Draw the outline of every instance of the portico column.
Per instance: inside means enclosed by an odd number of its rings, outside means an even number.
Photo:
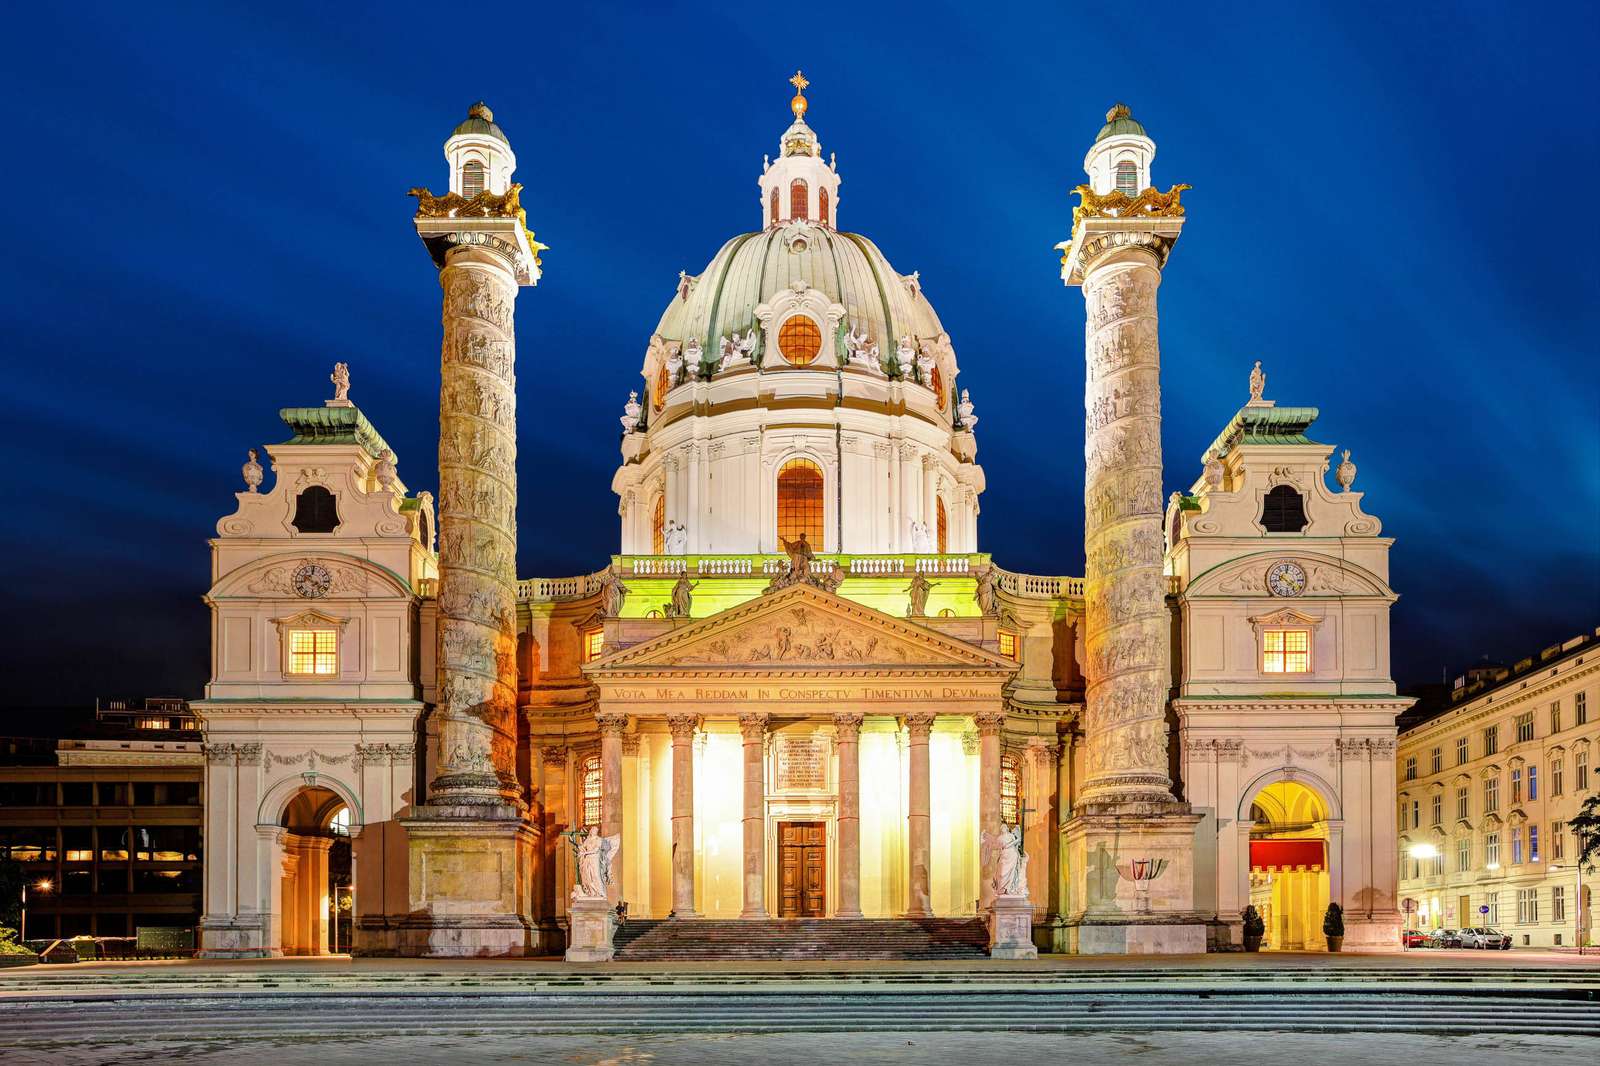
[[[925,917],[931,915],[930,870],[931,857],[929,736],[936,717],[933,713],[923,712],[905,715],[904,720],[909,736],[909,787],[908,824],[909,850],[908,917]]]
[[[1001,775],[1001,733],[1006,715],[1001,709],[973,715],[980,737],[979,800],[979,914],[987,914],[994,900],[997,863],[997,841],[1001,826],[1000,809]]]
[[[741,917],[755,919],[767,917],[764,892],[765,852],[765,781],[765,737],[769,716],[764,713],[741,714],[739,719],[743,742],[744,811],[743,816],[743,863],[744,899]]]
[[[833,716],[838,752],[838,805],[837,816],[839,895],[836,918],[862,918],[860,903],[860,797],[859,736],[863,715],[854,713],[840,713]]]
[[[667,719],[672,738],[672,850],[673,902],[671,916],[679,918],[697,917],[694,902],[694,821],[693,740],[702,720],[696,715],[670,715]]]
[[[601,835],[605,837],[620,836],[623,831],[622,783],[623,735],[628,723],[628,715],[613,713],[600,713],[596,717],[601,736]],[[607,887],[607,900],[613,904],[620,901],[625,856],[620,850],[611,860],[611,882]]]

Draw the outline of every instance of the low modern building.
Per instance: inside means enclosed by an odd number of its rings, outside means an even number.
[[[182,701],[162,700],[103,708],[88,721],[78,722],[70,713],[51,720],[56,737],[7,737],[0,745],[0,858],[18,862],[30,887],[27,903],[27,935],[30,939],[84,935],[133,937],[141,927],[192,928],[198,924],[201,895],[203,757],[197,723]]]
[[[1427,930],[1488,924],[1513,934],[1515,945],[1566,946],[1592,922],[1592,891],[1576,867],[1577,841],[1567,824],[1598,785],[1593,766],[1600,742],[1600,635],[1600,629],[1549,647],[1508,667],[1482,666],[1460,676],[1446,697],[1420,706],[1402,720],[1397,764],[1401,895],[1416,926]]]

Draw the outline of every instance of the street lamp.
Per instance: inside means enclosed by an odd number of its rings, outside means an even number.
[[[28,890],[29,884],[24,880],[21,893],[21,904],[19,938],[19,943],[26,943],[26,917]],[[32,886],[40,893],[47,894],[53,889],[53,882],[48,879],[41,879]]]

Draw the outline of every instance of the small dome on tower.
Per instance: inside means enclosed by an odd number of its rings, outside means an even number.
[[[1095,138],[1096,143],[1109,137],[1120,135],[1130,135],[1144,137],[1148,136],[1142,124],[1132,118],[1130,108],[1122,103],[1116,103],[1106,114],[1106,123]]]
[[[508,139],[499,126],[494,122],[492,111],[482,100],[469,107],[469,116],[454,129],[451,137],[476,134],[492,137],[510,145]]]

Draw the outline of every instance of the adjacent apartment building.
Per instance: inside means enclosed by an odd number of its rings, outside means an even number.
[[[1597,787],[1596,760],[1600,753],[1600,637],[1598,628],[1507,667],[1481,666],[1456,679],[1447,697],[1420,705],[1401,719],[1397,757],[1401,896],[1412,926],[1427,929],[1489,925],[1510,933],[1516,946],[1571,946],[1592,927],[1592,888],[1576,867],[1576,838],[1567,824]]]

